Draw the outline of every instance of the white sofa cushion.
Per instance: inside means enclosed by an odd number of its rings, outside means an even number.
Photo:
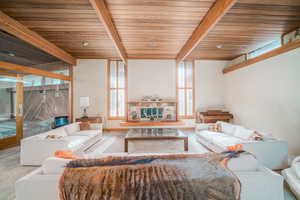
[[[227,167],[233,171],[257,171],[259,167],[259,164],[257,160],[253,155],[249,154],[243,154],[239,156],[240,157],[230,159],[227,164]]]
[[[233,135],[235,131],[236,126],[232,124],[220,121],[216,122],[217,125],[218,123],[221,127],[222,132],[229,135]]]
[[[43,174],[61,174],[64,170],[64,169],[67,164],[67,163],[71,161],[71,159],[66,159],[54,157],[50,157],[43,161],[42,166],[42,170]]]
[[[64,126],[64,128],[67,134],[70,135],[76,132],[80,131],[79,124],[80,123],[74,123]]]
[[[227,147],[232,146],[236,144],[242,143],[243,141],[242,139],[235,137],[220,133],[209,131],[201,131],[199,134],[209,142],[212,144],[216,145],[222,148],[222,149],[226,149]]]
[[[233,135],[234,136],[240,138],[244,140],[246,140],[250,139],[251,136],[253,136],[254,132],[253,130],[250,130],[240,126],[236,126],[235,131]]]
[[[216,137],[224,135],[224,134],[217,132],[210,131],[206,130],[196,133],[200,135],[201,135],[201,136],[210,141],[212,141],[214,137]]]
[[[73,135],[71,136],[66,137],[63,139],[67,140],[68,146],[67,144],[68,149],[73,150],[75,150],[82,146],[86,141],[90,139],[90,138],[86,136],[81,136]]]
[[[69,135],[72,136],[86,136],[90,138],[97,136],[100,132],[99,130],[83,130],[85,131],[81,131],[75,132]]]
[[[223,135],[225,136],[214,137],[213,139],[213,143],[218,146],[224,149],[228,148],[227,147],[242,143],[242,140],[239,138]]]

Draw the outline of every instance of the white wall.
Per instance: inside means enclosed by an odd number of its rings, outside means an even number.
[[[83,111],[79,107],[79,101],[80,97],[89,96],[90,98],[90,106],[87,111],[89,115],[103,115],[105,112],[106,89],[105,85],[106,65],[107,64],[106,60],[100,59],[78,59],[78,63],[76,67],[74,67],[74,117],[80,117]]]
[[[174,99],[176,98],[176,65],[175,60],[128,60],[128,99],[131,100],[136,99],[140,99],[146,95],[157,95],[163,98],[167,98]]]
[[[224,104],[224,77],[222,72],[223,68],[227,65],[227,61],[204,60],[196,60],[195,63],[195,100],[196,104],[195,106],[197,110],[202,110],[208,108],[206,107],[223,106]]]
[[[236,123],[241,124],[245,126],[259,131],[272,133],[276,137],[284,139],[288,141],[291,154],[300,154],[300,77],[299,79],[300,71],[299,61],[300,57],[300,48],[254,64],[250,66],[225,74],[226,92],[226,97],[225,99],[226,105],[234,115]]]
[[[128,99],[139,99],[146,95],[158,95],[163,98],[176,98],[176,65],[175,60],[128,60]],[[78,64],[74,69],[74,117],[80,117],[82,113],[79,107],[79,98],[82,96],[89,96],[91,105],[88,110],[88,115],[101,115],[107,117],[106,80],[106,60],[96,59],[79,59]],[[221,72],[226,63],[221,61],[196,61],[195,72],[195,90],[196,108],[214,105],[224,105],[223,84],[223,76]],[[120,121],[114,120],[109,121],[105,120],[105,128],[118,128]]]

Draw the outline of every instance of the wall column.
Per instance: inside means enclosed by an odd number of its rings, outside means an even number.
[[[23,137],[23,111],[24,93],[24,89],[23,76],[19,74],[17,76],[16,90],[16,133],[18,144]]]

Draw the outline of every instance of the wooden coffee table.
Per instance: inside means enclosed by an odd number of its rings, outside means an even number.
[[[188,136],[183,133],[178,129],[164,128],[139,128],[135,129],[130,129],[127,134],[125,138],[124,145],[124,151],[128,153],[128,143],[129,141],[140,140],[183,140],[184,142],[184,150],[188,152]]]

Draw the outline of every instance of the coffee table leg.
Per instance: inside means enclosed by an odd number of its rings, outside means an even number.
[[[125,139],[124,144],[124,151],[127,152],[128,152],[128,141],[129,140]]]
[[[188,151],[188,138],[184,139],[184,150],[187,151]]]

